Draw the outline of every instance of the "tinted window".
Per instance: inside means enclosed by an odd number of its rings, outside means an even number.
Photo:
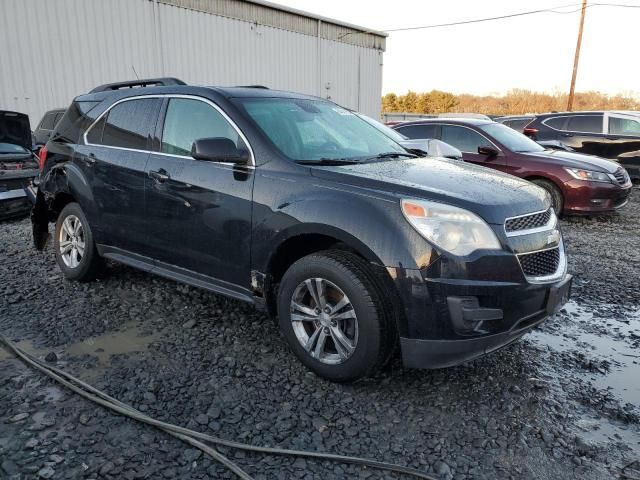
[[[53,130],[55,123],[55,118],[56,114],[54,113],[46,113],[42,120],[39,128],[42,129],[49,130]]]
[[[88,143],[93,144],[101,144],[102,140],[103,132],[106,121],[106,116],[104,116],[91,128],[87,134],[86,138]]]
[[[97,144],[142,150],[148,149],[148,140],[155,128],[158,110],[162,100],[157,98],[142,99],[125,101],[115,106],[108,112],[103,128],[101,141],[98,131],[92,136]],[[94,133],[90,131],[87,137]],[[96,128],[102,126],[98,124]]]
[[[79,138],[97,117],[96,106],[101,102],[74,101],[62,118],[57,126],[52,136],[53,141],[75,143],[79,141]]]
[[[609,133],[614,134],[627,135],[640,136],[640,121],[632,119],[615,117],[609,117]]]
[[[177,155],[190,156],[193,142],[198,139],[207,138],[226,138],[232,140],[238,148],[245,148],[243,142],[236,131],[223,115],[210,105],[202,101],[187,99],[171,99],[168,106],[164,123],[162,141],[162,152]]]
[[[431,124],[427,125],[411,125],[395,129],[410,139],[431,139],[436,138],[436,132],[437,126]]]
[[[567,119],[566,117],[554,117],[544,120],[542,123],[546,125],[557,130],[563,130],[564,128],[565,123]]]
[[[64,112],[60,112],[55,115],[54,124],[54,128],[55,128],[63,116],[64,114]]]
[[[525,126],[531,122],[532,121],[531,117],[526,119],[521,119],[507,120],[503,122],[505,125],[515,130],[522,132]]]
[[[565,130],[576,132],[593,133],[602,133],[602,127],[603,117],[595,115],[583,115],[579,116],[570,116]]]
[[[441,140],[457,148],[463,152],[472,153],[477,153],[478,147],[491,145],[486,138],[474,131],[466,127],[443,125],[442,127]]]

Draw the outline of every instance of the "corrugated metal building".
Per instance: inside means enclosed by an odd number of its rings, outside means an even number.
[[[191,84],[220,85],[240,85],[257,84],[320,96],[377,118],[380,113],[382,70],[382,56],[385,49],[385,34],[258,0],[3,0],[0,9],[0,98],[0,109],[16,110],[29,114],[33,128],[46,110],[68,106],[72,98],[100,84],[131,79],[174,75]]]

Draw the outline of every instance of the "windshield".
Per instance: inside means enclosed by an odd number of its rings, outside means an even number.
[[[395,141],[399,143],[408,139],[405,135],[403,135],[397,131],[363,114],[357,113],[357,115],[375,128]]]
[[[497,123],[490,123],[492,124],[481,125],[480,128],[481,129],[493,137],[511,151],[522,153],[531,152],[537,152],[544,151],[544,148],[523,134],[516,131],[505,125]]]
[[[235,100],[258,126],[281,153],[290,159],[298,161],[327,160],[362,160],[386,154],[408,154],[399,144],[353,113],[330,102],[319,100],[280,98],[237,98]]]
[[[21,146],[9,143],[4,143],[0,142],[0,154],[21,154],[28,153],[28,150]]]

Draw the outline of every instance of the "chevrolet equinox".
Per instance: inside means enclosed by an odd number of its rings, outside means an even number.
[[[45,248],[49,223],[55,223],[54,245],[57,262],[66,278],[83,282],[97,276],[105,258],[263,307],[276,320],[293,353],[316,374],[335,381],[348,381],[372,374],[387,362],[398,345],[406,367],[436,368],[454,366],[515,341],[565,304],[570,292],[563,241],[548,194],[538,186],[506,174],[454,160],[418,157],[348,110],[321,98],[257,87],[196,87],[171,78],[103,85],[74,100],[40,154],[39,190],[32,216],[35,247]]]

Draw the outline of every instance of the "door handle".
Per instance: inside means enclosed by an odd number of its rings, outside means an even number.
[[[83,159],[83,160],[86,164],[91,165],[95,164],[96,160],[96,158],[95,154],[91,153],[89,153],[88,156],[84,156]]]
[[[163,170],[159,170],[161,171],[149,171],[148,176],[158,182],[158,183],[162,183],[170,179],[170,176]]]

